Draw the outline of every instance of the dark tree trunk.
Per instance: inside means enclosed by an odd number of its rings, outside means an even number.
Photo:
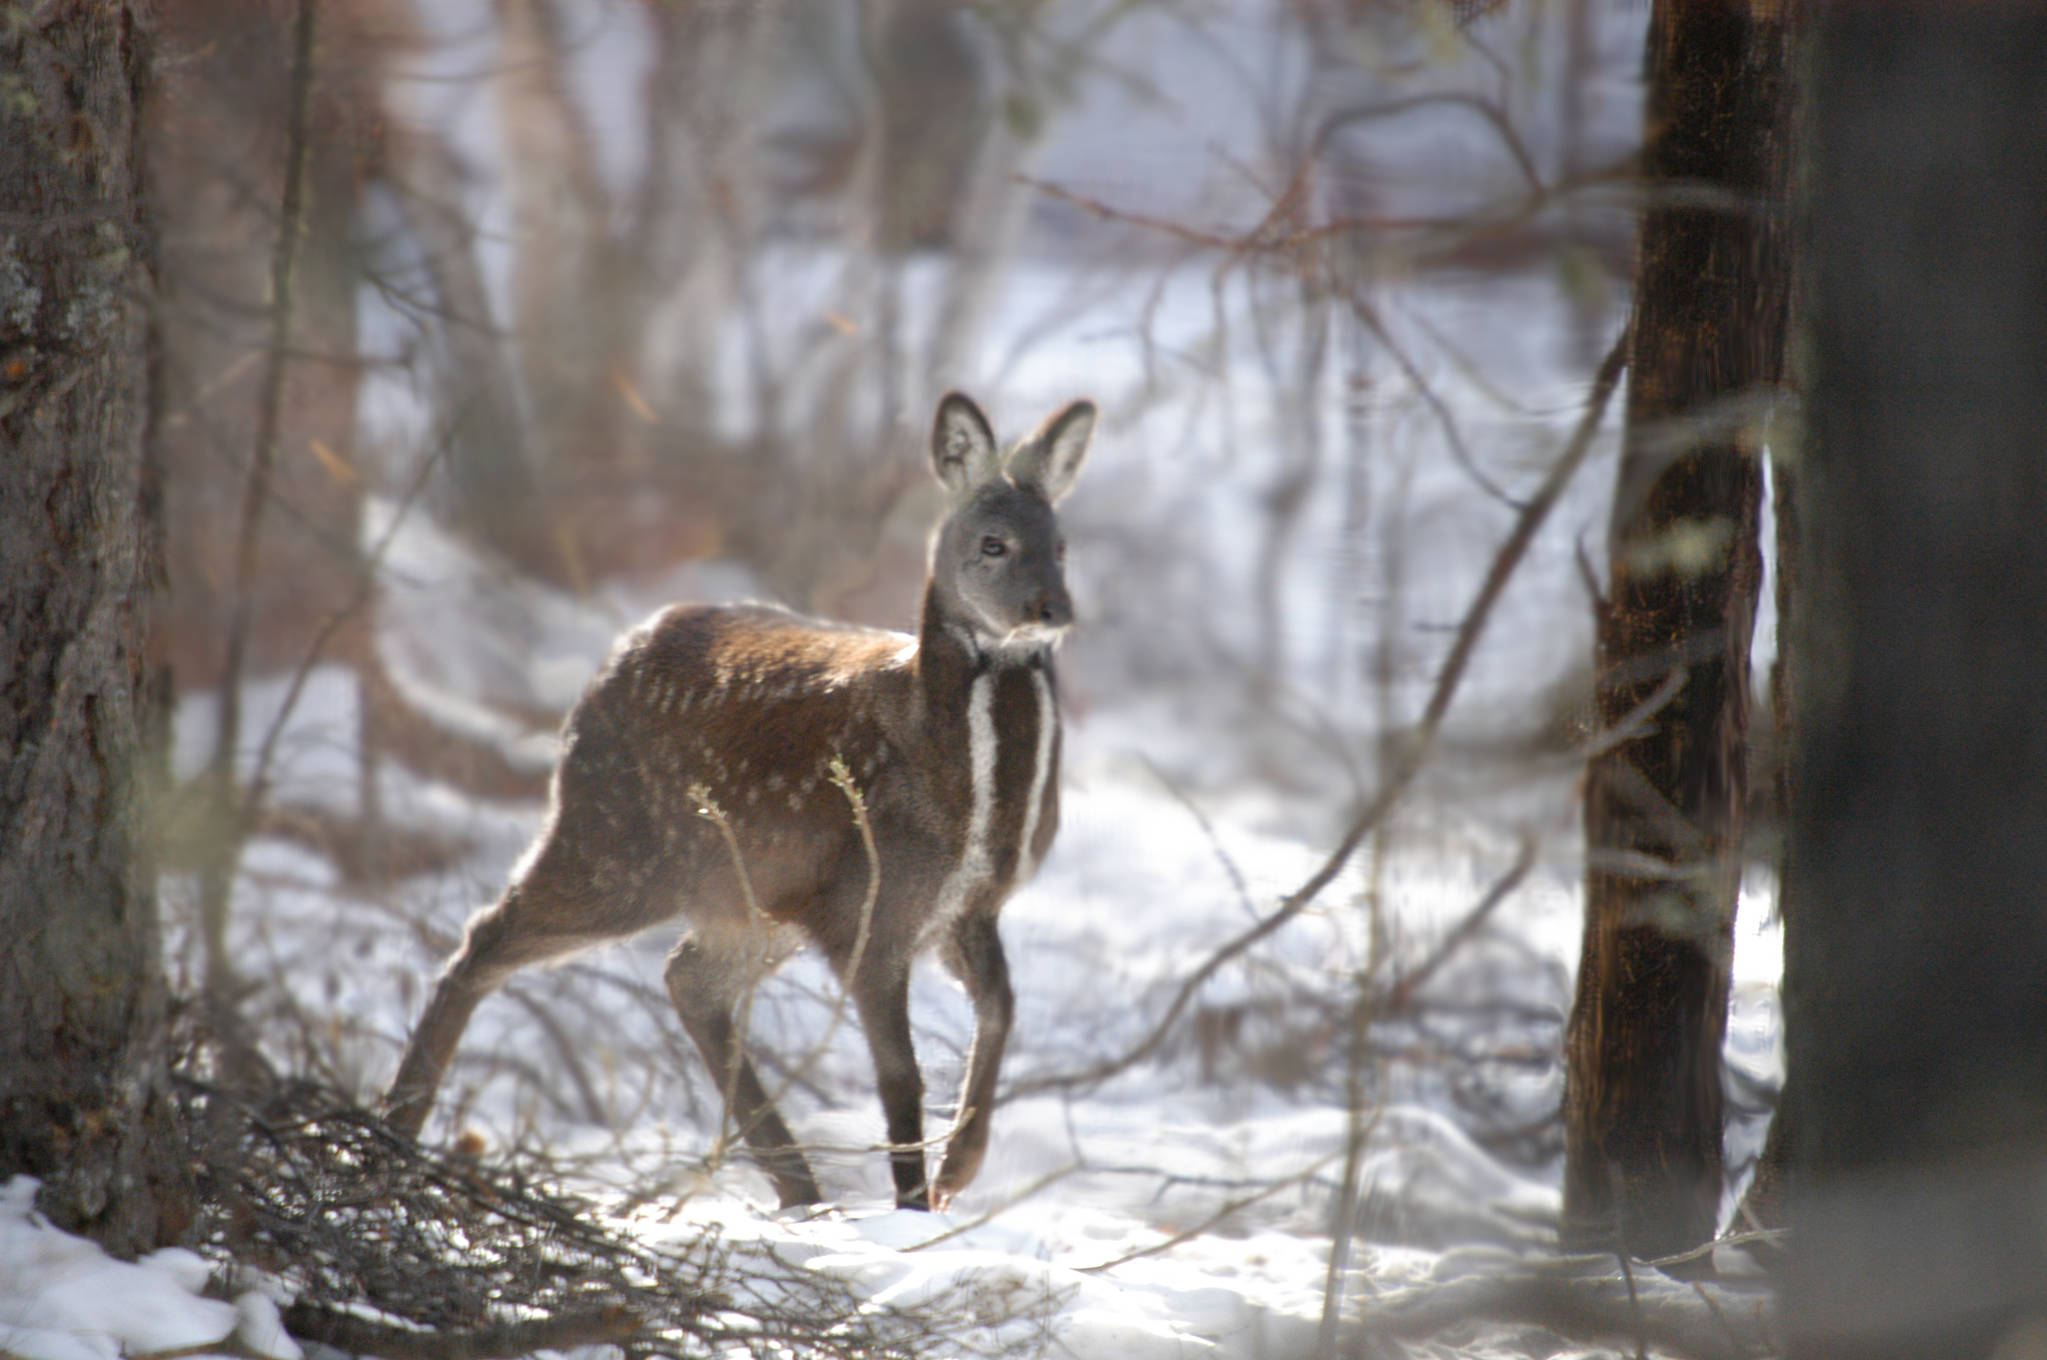
[[[0,67],[16,82],[0,106],[0,941],[0,1178],[23,1172],[44,1180],[40,1206],[52,1220],[128,1255],[173,1238],[184,1224],[188,1198],[167,1084],[166,997],[142,792],[151,744],[162,739],[163,687],[151,681],[142,643],[162,559],[143,453],[149,389],[146,339],[150,243],[139,198],[138,105],[148,58],[130,5],[62,0],[0,23]]]
[[[1624,447],[1609,538],[1610,594],[1598,619],[1598,715],[1613,744],[1589,764],[1585,803],[1588,854],[1585,940],[1567,1042],[1564,1242],[1574,1248],[1622,1248],[1645,1257],[1677,1252],[1711,1236],[1721,1196],[1721,1058],[1740,855],[1750,642],[1759,575],[1760,407],[1781,372],[1787,272],[1780,201],[1788,139],[1785,24],[1777,6],[1733,0],[1659,0],[1652,14],[1647,55],[1649,109]]]
[[[1816,35],[1804,219],[1810,251],[1812,380],[1800,492],[1804,594],[1792,645],[1796,666],[1785,982],[1788,1062],[1799,1084],[1785,1318],[1796,1357],[2037,1354],[2047,1285],[2047,706],[2047,171],[2047,15],[2031,5],[1833,6]]]

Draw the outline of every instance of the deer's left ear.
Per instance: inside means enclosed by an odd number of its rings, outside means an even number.
[[[956,391],[947,394],[939,404],[932,431],[931,452],[933,471],[955,502],[962,500],[973,490],[996,475],[1002,465],[990,425],[979,407],[968,397]]]
[[[1074,401],[1056,413],[1018,445],[1007,461],[1008,475],[1017,485],[1035,487],[1048,503],[1057,504],[1070,490],[1085,460],[1097,414],[1096,406],[1086,399]]]

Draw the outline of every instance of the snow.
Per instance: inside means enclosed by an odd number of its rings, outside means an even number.
[[[203,1355],[208,1347],[234,1345],[274,1360],[301,1360],[302,1351],[279,1327],[275,1305],[260,1294],[245,1294],[232,1303],[202,1297],[212,1266],[196,1253],[175,1248],[156,1251],[131,1264],[111,1258],[95,1244],[56,1229],[33,1208],[39,1181],[18,1175],[0,1186],[0,1352],[26,1360],[114,1360],[123,1355],[170,1351]]]
[[[458,1068],[441,1134],[460,1124],[513,1143],[539,1124],[558,1145],[620,1160],[593,1189],[648,1244],[685,1243],[709,1228],[742,1260],[749,1251],[843,1281],[878,1306],[936,1306],[976,1324],[975,1345],[1087,1357],[1264,1357],[1308,1354],[1320,1326],[1334,1196],[1351,1125],[1325,1079],[1278,1085],[1248,1065],[1259,1015],[1274,1016],[1288,1043],[1318,1042],[1285,1026],[1284,1007],[1301,996],[1332,995],[1369,959],[1364,867],[1353,866],[1312,910],[1203,989],[1197,1012],[1249,1017],[1211,1075],[1183,1035],[1158,1058],[1094,1086],[1017,1097],[999,1109],[988,1165],[948,1214],[890,1209],[879,1114],[857,1033],[834,1034],[821,1059],[822,1100],[788,1103],[800,1139],[845,1153],[816,1159],[832,1208],[807,1219],[774,1212],[767,1181],[743,1163],[677,1174],[715,1133],[715,1104],[699,1101],[693,1122],[670,1092],[691,1070],[652,1076],[657,1111],[615,1130],[536,1110],[519,1084]],[[1004,912],[1021,1017],[1005,1078],[1014,1091],[1120,1051],[1143,1035],[1187,973],[1315,867],[1323,849],[1286,830],[1278,805],[1206,808],[1209,831],[1139,755],[1165,753],[1156,724],[1103,710],[1073,725],[1064,830],[1042,876]],[[1351,1292],[1423,1291],[1492,1278],[1548,1256],[1559,1202],[1554,1167],[1511,1167],[1480,1147],[1429,1067],[1385,1063],[1369,1118]],[[0,1223],[0,1346],[34,1360],[81,1360],[220,1341],[290,1358],[269,1300],[246,1293],[234,1306],[198,1296],[208,1263],[178,1251],[123,1265],[38,1220],[17,1180]],[[367,1093],[388,1076],[391,1047],[415,1009],[397,979],[426,977],[438,951],[353,918],[323,858],[273,840],[252,846],[235,910],[247,943],[287,968],[326,961],[324,1009],[354,1016],[370,1032],[358,1048]],[[1553,1017],[1521,1038],[1554,1047],[1577,929],[1575,888],[1560,852],[1430,988],[1519,999]],[[1375,877],[1402,959],[1422,958],[1513,856],[1495,828],[1451,820],[1420,838],[1463,845],[1462,860],[1427,852],[1395,856]],[[388,771],[387,804],[401,815],[485,833],[458,876],[408,885],[410,909],[435,922],[444,943],[518,850],[538,807],[488,809]],[[1765,1081],[1775,1076],[1774,929],[1761,911],[1770,884],[1756,879],[1742,920],[1728,1057]],[[756,1044],[787,1056],[817,1044],[830,998],[822,968],[800,958],[767,988],[755,1010]],[[958,989],[927,968],[912,1003],[939,1130],[972,1022]],[[350,722],[344,684],[331,676],[309,688],[284,744],[325,770],[327,733]],[[667,938],[658,932],[633,947],[601,951],[533,985],[542,1001],[598,972],[655,977]],[[545,1049],[519,1009],[498,1001],[481,1011],[463,1052]],[[1552,1060],[1517,1099],[1530,1118],[1553,1108],[1560,1087]],[[665,1174],[677,1193],[633,1209],[605,1180],[643,1188]],[[659,1044],[588,1029],[589,1043],[641,1060]],[[1760,1126],[1730,1132],[1731,1157],[1751,1156]],[[611,1014],[603,1022],[625,1032],[672,1018]],[[1341,1065],[1327,1037],[1306,1065]],[[596,642],[602,631],[576,622],[562,633]],[[209,706],[194,698],[184,717],[203,725]]]

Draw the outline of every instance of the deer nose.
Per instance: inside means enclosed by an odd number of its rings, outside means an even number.
[[[1030,600],[1026,607],[1026,621],[1048,627],[1061,628],[1070,626],[1073,621],[1073,609],[1070,597],[1064,587],[1055,587],[1040,592]]]

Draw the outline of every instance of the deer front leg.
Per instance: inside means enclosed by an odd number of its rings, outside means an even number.
[[[970,911],[955,924],[945,955],[946,964],[965,985],[975,1010],[976,1028],[968,1059],[958,1118],[933,1189],[933,1202],[942,1209],[977,1175],[987,1150],[999,1071],[1014,1015],[1014,998],[994,912]]]
[[[853,993],[874,1062],[880,1099],[884,1110],[898,1207],[925,1210],[931,1207],[926,1174],[922,1118],[923,1084],[913,1047],[908,1011],[909,971],[907,961],[891,968],[877,959],[853,980]]]
[[[729,1114],[775,1185],[784,1209],[818,1203],[823,1198],[809,1167],[788,1128],[767,1095],[743,1049],[733,1013],[741,987],[751,982],[754,973],[725,953],[707,949],[699,938],[687,934],[670,954],[664,976],[672,999],[685,1028],[701,1052],[722,1096],[729,1097]]]

